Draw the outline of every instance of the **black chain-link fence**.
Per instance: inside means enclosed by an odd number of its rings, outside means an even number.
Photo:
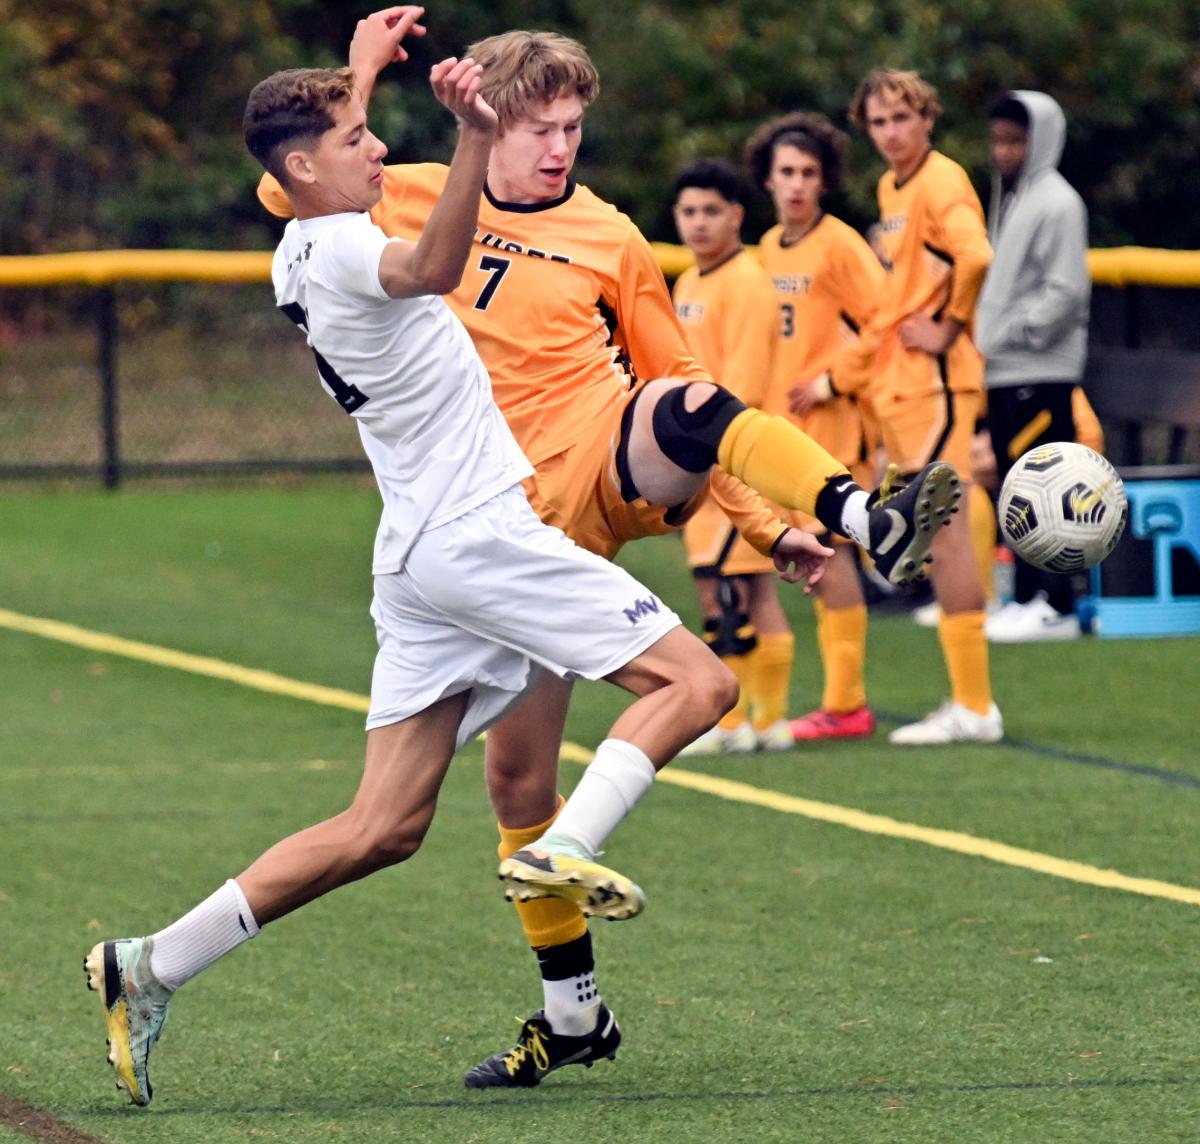
[[[58,286],[5,290],[10,317],[0,321],[0,477],[79,477],[114,484],[135,477],[366,469],[353,422],[319,386],[311,354],[297,329],[275,309],[269,283],[122,281],[106,287]],[[1200,352],[1200,289],[1097,287],[1093,300],[1092,341],[1094,355],[1109,347]],[[1137,425],[1137,456],[1129,455],[1130,426],[1105,417],[1103,394],[1093,393],[1115,460],[1128,465],[1200,461],[1200,433],[1165,424]],[[1147,378],[1130,375],[1130,387],[1144,386]]]
[[[355,426],[319,385],[311,354],[297,328],[276,310],[270,286],[202,283],[125,284],[97,288],[51,287],[29,293],[22,317],[6,326],[0,359],[0,476],[81,476],[113,483],[133,477],[241,472],[366,469]]]

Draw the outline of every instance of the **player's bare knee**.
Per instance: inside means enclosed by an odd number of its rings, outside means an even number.
[[[400,821],[384,818],[365,817],[352,812],[346,816],[347,846],[351,853],[353,864],[365,874],[401,863],[412,857],[421,846],[431,820],[431,814],[410,815]]]
[[[398,864],[407,860],[415,854],[422,844],[425,830],[413,831],[406,826],[393,831],[381,833],[367,840],[364,855],[367,865],[372,869],[381,869]]]
[[[689,679],[689,686],[693,693],[692,705],[697,712],[702,711],[712,715],[714,722],[736,706],[739,698],[740,688],[736,677],[716,656],[709,656],[711,661],[695,671]]]
[[[718,386],[711,383],[679,383],[685,385],[683,392],[683,401],[685,410],[689,413],[694,413],[703,405],[714,397],[718,392]]]

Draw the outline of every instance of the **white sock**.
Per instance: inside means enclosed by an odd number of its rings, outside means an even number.
[[[868,493],[860,488],[848,496],[842,510],[842,532],[864,548],[869,548],[869,516],[867,507]]]
[[[533,845],[538,847],[544,840],[567,845],[590,859],[600,850],[605,840],[653,783],[656,771],[648,757],[637,747],[626,741],[607,739],[600,744],[592,761],[547,833]]]
[[[215,892],[184,916],[153,936],[150,964],[155,977],[167,988],[174,990],[197,975],[222,956],[259,933],[259,929],[242,891],[236,880],[230,879]]]
[[[590,1034],[596,1027],[601,999],[595,982],[594,970],[562,980],[543,980],[544,1002],[544,1013],[553,1031],[562,1035],[578,1037]]]

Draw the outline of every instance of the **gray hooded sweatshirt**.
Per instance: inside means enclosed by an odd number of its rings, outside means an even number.
[[[1087,265],[1087,211],[1080,197],[1057,170],[1065,139],[1065,116],[1056,101],[1042,92],[1020,90],[1009,93],[1026,107],[1029,114],[1027,154],[1014,189],[1005,195],[998,174],[994,176],[987,231],[995,254],[979,297],[975,320],[975,341],[986,360],[985,381],[988,388],[1047,382],[1079,382],[1086,360],[1091,281]]]

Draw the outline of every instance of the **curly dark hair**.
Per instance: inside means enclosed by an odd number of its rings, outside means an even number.
[[[836,192],[841,186],[847,137],[824,116],[813,112],[793,112],[768,121],[757,128],[746,142],[743,152],[744,161],[758,186],[764,186],[770,175],[776,148],[781,144],[793,146],[817,159],[821,165],[823,186],[827,192]]]
[[[251,153],[285,188],[288,184],[284,161],[289,150],[311,146],[335,124],[333,108],[350,100],[354,94],[353,72],[348,68],[335,69],[291,69],[275,73],[255,86],[248,98],[243,119],[244,140]]]

